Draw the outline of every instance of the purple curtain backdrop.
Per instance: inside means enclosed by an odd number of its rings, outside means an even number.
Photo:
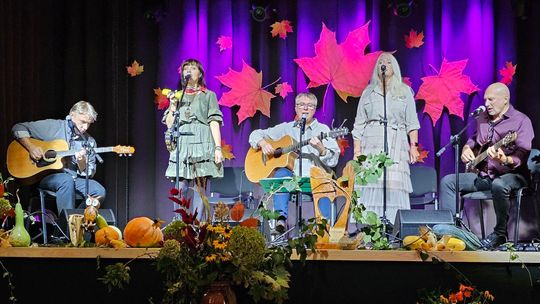
[[[348,33],[369,21],[371,43],[365,51],[395,51],[395,55],[400,63],[403,76],[410,77],[416,92],[421,84],[421,77],[434,74],[433,67],[439,69],[443,57],[451,61],[469,59],[465,72],[482,91],[471,96],[463,95],[465,121],[456,116],[449,116],[446,110],[434,127],[428,115],[423,112],[424,101],[417,101],[418,115],[421,125],[419,142],[430,152],[424,164],[436,168],[441,177],[453,171],[454,156],[451,148],[437,160],[434,154],[449,141],[450,135],[463,127],[468,121],[467,114],[483,103],[482,94],[486,86],[500,78],[498,71],[508,61],[516,62],[514,18],[510,1],[415,1],[411,16],[404,18],[394,15],[388,1],[312,1],[308,0],[290,1],[188,1],[167,1],[162,8],[166,12],[159,23],[159,66],[156,87],[174,87],[178,80],[177,68],[182,60],[191,57],[199,59],[205,67],[208,86],[218,94],[218,98],[230,89],[221,85],[215,77],[228,72],[229,68],[241,70],[242,60],[263,73],[263,87],[280,77],[293,87],[294,92],[284,99],[277,97],[271,100],[271,119],[259,113],[239,125],[236,115],[239,107],[222,107],[225,118],[222,134],[223,139],[232,145],[236,159],[227,162],[226,166],[242,166],[248,146],[248,135],[254,128],[264,128],[293,118],[294,95],[306,91],[309,80],[292,59],[315,56],[313,44],[318,40],[323,21],[336,35],[338,43],[342,43]],[[335,94],[333,88],[322,86],[311,90],[320,99],[317,118],[324,123],[338,125],[346,118],[348,127],[352,127],[358,99],[350,98],[346,104]],[[162,138],[164,127],[159,123],[162,113],[157,111],[155,115],[156,123],[156,144],[158,153],[156,175],[157,187],[156,200],[160,202],[171,185],[162,178],[168,156]],[[286,19],[292,22],[294,32],[285,39],[273,38],[270,33],[272,23]],[[405,47],[403,37],[411,29],[424,32],[425,38],[423,47],[410,49]],[[253,3],[268,8],[269,18],[261,22],[254,21],[250,12]],[[232,36],[233,48],[220,52],[216,42],[220,35]],[[159,203],[156,212],[163,218],[170,218],[170,207]],[[352,158],[352,147],[341,157],[340,166]],[[510,88],[514,92],[515,79]],[[273,93],[274,85],[267,89]]]

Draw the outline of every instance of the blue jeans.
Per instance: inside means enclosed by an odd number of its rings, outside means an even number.
[[[276,193],[273,200],[274,204],[274,209],[279,212],[281,216],[287,218],[288,212],[288,205],[290,198],[290,193]],[[321,213],[324,218],[329,219],[331,214],[331,202],[329,198],[324,197],[319,200],[319,209]],[[280,168],[276,170],[276,171],[273,177],[292,177],[293,173],[287,168]]]
[[[77,193],[84,197],[86,192],[85,189],[85,178],[78,177],[74,178],[70,174],[63,172],[59,173],[55,173],[44,177],[41,181],[39,185],[40,188],[52,191],[56,193],[56,202],[59,215],[63,209],[71,209],[75,208],[75,198]],[[89,179],[88,195],[95,197],[101,196],[100,201],[103,202],[106,194],[105,188],[99,183],[93,179]],[[86,207],[83,202],[82,208]]]

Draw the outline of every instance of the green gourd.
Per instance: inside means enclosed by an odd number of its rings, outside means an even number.
[[[15,206],[15,215],[16,220],[15,227],[11,230],[10,234],[9,239],[10,244],[14,247],[27,247],[31,244],[31,239],[29,234],[24,226],[24,221],[23,210],[19,201]]]

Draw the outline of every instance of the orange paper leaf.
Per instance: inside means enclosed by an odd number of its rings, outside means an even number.
[[[218,44],[220,48],[220,52],[223,52],[224,50],[232,48],[232,37],[230,36],[225,36],[221,35],[218,39],[216,43],[217,44]]]
[[[143,73],[144,71],[144,65],[139,65],[139,64],[136,60],[130,65],[132,66],[126,66],[128,74],[132,76],[130,77],[134,77]]]
[[[158,87],[157,89],[153,89],[154,91],[155,96],[154,101],[156,103],[158,110],[160,110],[167,109],[169,106],[169,100],[166,95],[163,94],[161,89]]]
[[[285,39],[287,36],[287,32],[292,33],[293,31],[291,24],[290,26],[290,21],[286,20],[282,20],[281,22],[275,22],[275,23],[271,25],[272,30],[271,31],[272,37],[276,37],[278,34],[280,38]]]
[[[239,221],[243,218],[244,214],[245,208],[244,204],[241,202],[236,202],[233,206],[230,211],[230,218],[233,220],[238,222]]]
[[[417,34],[416,30],[412,29],[411,29],[409,33],[409,35],[404,35],[405,42],[405,46],[408,48],[412,48],[414,47],[418,48],[424,44],[423,40],[424,36],[423,32],[420,32],[420,34]]]
[[[221,141],[222,153],[224,159],[230,160],[235,158],[234,154],[232,152],[232,145],[230,145],[226,144],[225,140],[223,140]]]
[[[257,228],[259,224],[259,220],[255,218],[251,217],[249,218],[248,218],[239,223],[240,226],[244,227]]]
[[[424,163],[429,153],[429,151],[428,150],[424,150],[424,148],[420,143],[417,148],[418,152],[419,152],[419,156],[417,162],[420,163]]]
[[[350,147],[349,143],[347,138],[343,137],[341,137],[337,139],[337,143],[340,149],[340,154],[342,157],[345,153],[345,150]]]

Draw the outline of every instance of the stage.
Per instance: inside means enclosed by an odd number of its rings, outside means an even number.
[[[157,255],[158,249],[57,248],[0,248],[0,260],[11,273],[18,303],[29,303],[37,301],[68,303],[160,303],[162,291],[160,274],[155,271],[151,257]],[[416,251],[320,250],[317,254],[309,256],[304,266],[294,257],[288,303],[416,303],[417,290],[424,288],[432,290],[438,287],[455,290],[459,287],[457,272],[441,263],[433,263],[430,258],[424,262]],[[539,282],[540,274],[540,252],[517,252],[518,260],[510,261],[510,252],[469,251],[465,252],[434,252],[438,258],[447,262],[464,274],[472,283],[482,290],[489,290],[495,297],[495,303],[537,303],[540,296]],[[116,262],[124,262],[137,257],[131,264],[131,283],[123,290],[115,290],[110,293],[97,279],[102,274],[105,266]],[[8,282],[4,279],[0,285],[0,303],[8,303]],[[251,303],[250,298],[237,289],[238,303]],[[531,288],[528,270],[533,283]],[[524,262],[527,269],[521,267]]]

